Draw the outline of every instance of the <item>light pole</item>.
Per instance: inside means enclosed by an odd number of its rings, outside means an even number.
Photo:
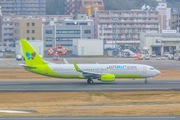
[[[56,24],[54,25],[54,29],[55,33],[54,31],[55,35],[54,33],[55,41],[55,49],[56,47]]]

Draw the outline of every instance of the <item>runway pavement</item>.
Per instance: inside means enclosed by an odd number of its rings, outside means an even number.
[[[125,91],[180,91],[180,80],[175,80],[177,81],[171,80],[164,80],[158,81],[154,80],[150,80],[148,84],[145,84],[143,80],[128,80],[124,81],[118,81],[111,83],[105,83],[97,81],[94,82],[94,84],[87,84],[86,81],[47,81],[49,82],[44,81],[40,82],[32,81],[18,82],[16,81],[0,82],[0,92],[93,92],[112,91],[122,92]]]
[[[180,120],[180,116],[156,116],[152,117],[148,116],[143,116],[145,117],[7,117],[9,118],[5,117],[0,117],[0,120]]]
[[[152,66],[156,68],[157,69],[180,69],[180,61],[172,60],[168,60],[166,57],[166,60],[156,60],[156,58],[151,58],[151,60],[147,60],[135,61],[134,58],[66,58],[66,59],[71,65],[74,60],[77,64],[97,64],[95,63],[104,64],[143,64]],[[24,69],[18,64],[25,64],[25,61],[18,61],[14,58],[0,58],[0,69]],[[59,60],[61,61],[53,61],[53,59],[51,58],[45,58],[46,61],[52,62],[58,64],[62,64],[64,63],[62,59]]]

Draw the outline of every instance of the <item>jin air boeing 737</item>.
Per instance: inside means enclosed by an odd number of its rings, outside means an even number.
[[[144,78],[146,84],[148,83],[147,79],[150,78],[154,77],[160,74],[161,72],[152,67],[147,65],[133,64],[79,64],[77,65],[74,61],[72,65],[67,63],[69,62],[65,61],[66,64],[57,64],[45,61],[41,58],[33,48],[28,42],[27,40],[23,39],[22,39],[20,40],[24,55],[26,63],[26,65],[25,65],[20,64],[28,71],[34,73],[46,76],[58,78],[75,79],[87,79],[87,83],[89,84],[93,84],[93,79],[96,79],[103,82],[111,82],[115,81],[116,78],[129,78],[133,79],[140,78]]]

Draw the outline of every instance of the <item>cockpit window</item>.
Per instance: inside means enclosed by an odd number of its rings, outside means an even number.
[[[154,70],[154,68],[150,68],[150,70]]]

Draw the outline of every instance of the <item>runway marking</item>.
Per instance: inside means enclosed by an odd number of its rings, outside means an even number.
[[[162,104],[160,105],[156,104],[153,104],[149,105],[122,105],[116,106],[118,105],[114,106],[107,105],[107,106],[106,105],[104,106],[99,105],[99,106],[98,105],[90,106],[82,105],[84,106],[66,106],[60,107],[62,106],[56,107],[25,107],[27,108],[33,109],[40,108],[47,108],[47,109],[51,108],[49,109],[54,108],[73,108],[84,107],[127,107],[142,106],[173,106],[177,105],[175,106],[179,105],[180,105],[180,104]],[[8,108],[12,109],[16,109],[25,108],[23,107],[0,107],[0,109],[7,109]]]
[[[30,113],[32,112],[22,111],[18,111],[6,110],[0,110],[0,113]]]

